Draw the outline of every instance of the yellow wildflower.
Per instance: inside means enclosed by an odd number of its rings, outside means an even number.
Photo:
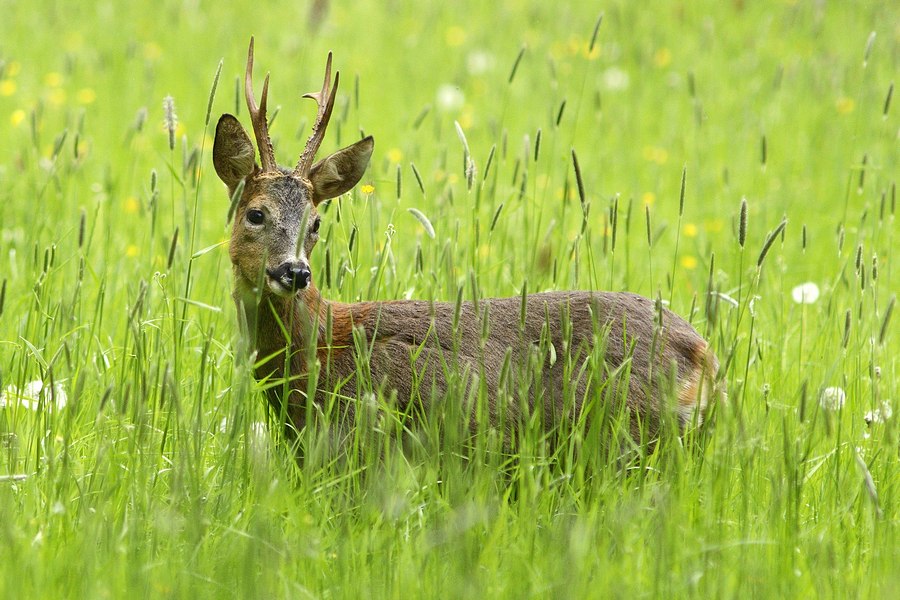
[[[450,26],[445,33],[445,38],[447,45],[452,47],[461,46],[466,41],[467,35],[464,29],[458,26]]]
[[[839,114],[848,114],[854,111],[855,105],[854,99],[843,97],[837,100],[836,109]]]
[[[49,87],[59,87],[62,83],[63,79],[61,74],[57,72],[49,72],[44,76],[44,80],[45,84]]]
[[[643,150],[643,157],[647,160],[662,165],[666,163],[668,159],[668,152],[663,148],[652,146],[645,146]]]
[[[0,80],[0,96],[12,96],[16,91],[17,87],[16,82],[10,79]]]
[[[153,42],[149,42],[144,45],[143,50],[143,54],[144,58],[150,61],[154,61],[158,59],[162,56],[162,48],[157,44]]]
[[[93,89],[89,88],[83,88],[79,90],[76,96],[77,100],[80,104],[89,104],[93,103],[96,99],[96,93]]]
[[[723,229],[724,223],[722,219],[718,218],[712,218],[710,219],[706,219],[703,224],[704,230],[708,232],[715,233],[719,232]]]
[[[698,264],[697,260],[694,256],[686,255],[681,258],[681,265],[686,269],[691,270],[696,268]]]
[[[667,66],[671,63],[672,59],[672,51],[668,48],[659,48],[654,54],[653,61],[657,68],[663,68]]]
[[[48,102],[53,105],[59,106],[64,105],[66,101],[67,95],[65,90],[61,88],[52,88],[47,95]]]
[[[10,122],[13,127],[16,127],[22,123],[26,119],[27,115],[25,111],[21,109],[16,109],[18,110],[13,111],[10,117]]]
[[[375,188],[373,185],[369,184],[365,184],[361,186],[360,190],[363,194],[370,195],[375,192]]]

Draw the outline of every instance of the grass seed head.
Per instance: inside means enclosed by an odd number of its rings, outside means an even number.
[[[748,207],[746,198],[742,198],[740,210],[739,227],[739,244],[741,248],[744,248],[746,240],[748,213]]]
[[[178,120],[175,108],[173,96],[169,95],[163,99],[164,119],[165,128],[168,134],[168,142],[170,151],[173,151],[175,146],[175,133],[177,126]]]

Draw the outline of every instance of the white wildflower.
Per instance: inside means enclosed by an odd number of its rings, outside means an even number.
[[[50,411],[63,409],[67,404],[68,399],[64,386],[57,381],[52,388],[45,389],[42,380],[35,380],[25,384],[21,390],[14,385],[7,386],[4,391],[0,393],[0,409],[18,404],[29,410],[36,411],[41,408],[41,398],[42,392],[44,397],[44,406]]]
[[[839,410],[844,406],[846,399],[846,393],[841,387],[828,387],[823,390],[819,400],[820,406],[827,410],[835,411]]]
[[[267,425],[263,422],[259,421],[255,421],[250,424],[248,433],[247,444],[249,452],[254,461],[261,466],[266,465],[270,459],[270,439]]]
[[[268,440],[268,428],[265,422],[259,421],[255,421],[250,424],[249,430],[252,437],[257,439]]]
[[[802,304],[811,304],[816,302],[819,297],[820,293],[819,287],[814,282],[807,282],[792,288],[792,297],[795,303]]]
[[[493,69],[495,62],[494,56],[489,52],[482,50],[473,50],[467,57],[467,68],[469,73],[473,75],[479,75],[487,72]]]
[[[865,422],[869,425],[876,423],[881,423],[890,419],[893,415],[892,406],[890,400],[884,400],[878,408],[868,411],[864,416]]]
[[[449,84],[444,84],[439,87],[437,91],[436,100],[437,105],[442,111],[449,112],[454,112],[461,109],[465,102],[465,97],[463,93],[457,86]]]
[[[603,72],[601,80],[603,87],[610,91],[622,91],[628,89],[630,82],[630,78],[627,72],[618,67],[610,67]]]

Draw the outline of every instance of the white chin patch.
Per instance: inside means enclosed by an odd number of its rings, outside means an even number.
[[[276,295],[282,297],[288,297],[293,296],[294,292],[288,288],[285,287],[275,280],[267,277],[266,284],[269,290]]]

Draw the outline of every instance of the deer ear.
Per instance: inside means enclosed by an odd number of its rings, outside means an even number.
[[[367,137],[346,148],[342,149],[315,163],[310,170],[309,179],[313,186],[313,195],[315,204],[327,199],[341,195],[355,186],[364,174],[374,148],[374,140],[372,136]]]
[[[223,114],[220,118],[217,125],[213,150],[213,161],[216,172],[220,178],[228,187],[232,192],[238,184],[242,180],[256,169],[254,148],[246,132],[237,119],[229,114]]]

